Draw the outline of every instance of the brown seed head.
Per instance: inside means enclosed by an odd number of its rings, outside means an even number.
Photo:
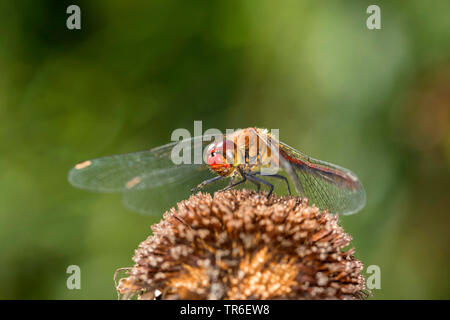
[[[179,203],[177,209],[173,208],[164,214],[162,221],[152,227],[153,234],[140,244],[133,259],[136,264],[128,270],[128,277],[120,280],[117,289],[124,299],[137,295],[141,299],[154,299],[156,291],[162,299],[356,299],[366,297],[364,277],[360,273],[364,265],[353,257],[354,249],[343,250],[352,240],[338,224],[338,217],[309,206],[306,199],[273,196],[268,200],[265,194],[246,190],[233,190],[212,195],[199,193]]]

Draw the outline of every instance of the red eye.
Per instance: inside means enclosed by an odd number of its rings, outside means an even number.
[[[224,164],[223,158],[221,154],[212,154],[212,155],[208,157],[208,164],[211,166],[215,166]]]
[[[235,148],[235,144],[230,140],[224,140],[222,141],[216,145],[216,151],[220,153],[225,156],[228,160],[229,161],[233,161],[234,157]]]
[[[210,144],[207,148],[205,153],[207,157],[211,156],[214,152],[215,153],[216,146],[215,143],[211,143],[213,144]]]
[[[234,153],[234,145],[230,140],[225,140],[218,143],[214,143],[210,144],[206,150],[207,163],[211,166],[229,167],[231,163],[228,163],[228,159],[233,159],[233,157],[229,155]]]
[[[217,150],[216,145],[214,142],[207,147],[205,154],[207,162],[210,165],[216,165],[221,163],[220,160],[220,155],[215,151]]]

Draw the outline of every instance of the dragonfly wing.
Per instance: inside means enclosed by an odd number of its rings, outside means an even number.
[[[100,192],[121,192],[135,185],[140,179],[143,182],[139,184],[139,188],[148,188],[152,186],[146,185],[143,180],[150,182],[149,179],[143,179],[147,175],[153,175],[154,177],[151,182],[155,187],[171,181],[174,177],[179,175],[183,168],[176,169],[177,165],[172,161],[171,156],[172,150],[180,142],[174,142],[151,150],[119,155],[110,156],[82,162],[78,164],[69,171],[68,179],[71,184],[79,188]],[[183,151],[191,154],[191,160],[193,160],[194,147],[198,142],[202,149],[205,145],[211,143],[204,137],[196,137],[183,140],[184,146]],[[178,174],[174,174],[178,170]]]
[[[193,165],[187,166],[180,165],[175,167],[158,171],[154,171],[142,177],[139,183],[123,192],[123,201],[126,208],[143,214],[160,215],[180,200],[188,198],[191,193],[191,189],[195,187],[202,182],[215,176],[215,174],[209,170],[208,166],[197,166]],[[222,181],[213,184],[201,190],[206,192],[216,190],[225,186],[226,181]],[[158,182],[164,180],[164,185]]]
[[[76,187],[92,191],[103,192],[121,192],[126,188],[126,184],[134,178],[144,174],[148,171],[162,169],[166,168],[170,163],[158,158],[150,151],[143,151],[141,152],[111,156],[86,161],[79,164],[70,170],[68,178],[70,183]]]
[[[322,161],[309,157],[289,146],[280,142],[280,157],[285,159],[283,167],[295,184],[300,184],[301,186],[299,193],[309,199],[310,204],[314,204],[321,209],[326,209],[332,213],[337,213],[346,215],[354,213],[358,211],[365,205],[366,199],[364,188],[356,175],[347,169]]]
[[[69,173],[69,182],[73,185],[80,188],[100,192],[122,192],[125,206],[130,209],[144,214],[155,213],[159,215],[178,201],[189,196],[191,188],[195,187],[201,182],[214,176],[207,165],[200,159],[201,164],[175,164],[172,160],[172,151],[189,155],[187,162],[191,163],[195,160],[194,152],[200,151],[202,157],[204,147],[209,144],[214,136],[200,136],[189,139],[184,139],[181,146],[178,141],[146,151],[100,158],[83,162],[75,166]],[[205,189],[205,192],[221,186],[220,183]],[[174,149],[178,144],[178,150]]]

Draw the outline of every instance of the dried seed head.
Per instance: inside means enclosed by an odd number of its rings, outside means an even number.
[[[233,190],[212,195],[199,193],[179,203],[177,210],[173,209],[165,213],[161,222],[152,227],[153,234],[140,244],[133,259],[136,264],[128,272],[128,277],[121,279],[116,288],[124,299],[137,295],[139,299],[154,299],[155,294],[164,299],[358,299],[366,296],[364,277],[361,275],[362,263],[353,257],[354,249],[343,251],[352,239],[338,224],[338,217],[309,206],[306,199],[273,196],[268,200],[264,194],[245,190]]]

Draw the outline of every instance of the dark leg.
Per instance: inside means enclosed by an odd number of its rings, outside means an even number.
[[[219,180],[223,178],[223,176],[217,176],[210,179],[206,180],[201,183],[196,187],[191,189],[191,192],[196,192],[203,188],[204,186]]]
[[[218,191],[225,191],[230,189],[245,182],[247,179],[244,177],[247,175],[243,174],[241,176],[243,177],[242,180],[235,183],[234,182],[237,176],[236,175],[232,177],[228,186]],[[251,182],[256,185],[258,193],[260,191],[261,185],[260,183],[252,180],[248,180]]]
[[[236,186],[245,182],[246,180],[247,179],[243,179],[237,182],[238,183],[233,183],[234,179],[233,179],[227,187],[220,190],[218,191],[225,191],[230,189]],[[261,188],[261,184],[259,182],[252,180],[249,179],[249,181],[253,183],[257,188],[257,192],[259,192]]]
[[[243,179],[239,181],[235,183],[234,184],[234,180],[236,176],[234,176],[230,182],[230,184],[226,187],[218,191],[225,191],[230,189],[245,182],[247,179],[244,173],[240,171],[240,173],[242,178]]]
[[[229,187],[233,185],[235,180],[237,176],[235,175],[233,175],[227,187]]]
[[[253,183],[255,186],[256,184],[257,190],[257,192],[260,192],[261,186],[261,184],[260,183],[249,179],[249,181]]]
[[[272,177],[277,178],[282,180],[286,183],[289,194],[290,195],[292,195],[290,188],[290,186],[287,178],[284,176],[276,174],[272,174],[274,175],[267,175],[268,177]],[[255,175],[261,175],[260,172],[256,172],[258,173],[255,173]]]
[[[255,182],[264,184],[270,188],[267,198],[270,198],[271,194],[272,194],[274,187],[273,185],[266,181],[253,175],[247,175],[247,178],[250,180],[254,180]]]

